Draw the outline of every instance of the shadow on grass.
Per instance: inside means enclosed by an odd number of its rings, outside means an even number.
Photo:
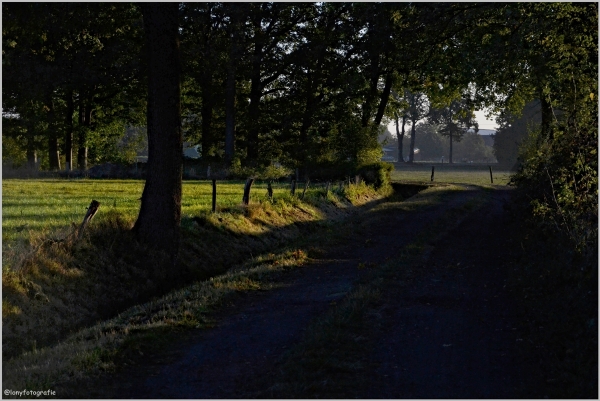
[[[228,271],[231,267],[266,252],[312,240],[325,227],[335,227],[358,213],[367,212],[384,202],[398,202],[426,189],[427,185],[411,185],[394,184],[394,192],[386,199],[371,201],[360,207],[351,207],[347,202],[342,209],[332,201],[317,200],[278,207],[263,205],[252,205],[246,208],[232,208],[229,213],[220,213],[182,220],[182,242],[179,265],[173,268],[168,257],[137,242],[131,230],[131,223],[124,220],[117,214],[107,216],[87,232],[83,241],[76,243],[73,232],[63,240],[45,240],[30,250],[31,254],[25,259],[20,272],[9,269],[3,272],[3,358],[11,358],[37,348],[54,345],[76,330],[112,317],[129,307],[142,303],[199,280],[205,280]]]

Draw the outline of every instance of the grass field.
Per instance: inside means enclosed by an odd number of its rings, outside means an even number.
[[[392,179],[395,181],[407,181],[430,182],[433,165],[434,169],[434,182],[471,184],[476,185],[491,185],[490,173],[488,165],[471,164],[452,164],[426,163],[407,164],[403,165],[397,163],[395,169],[392,173]],[[511,172],[506,170],[501,170],[492,164],[493,181],[493,185],[507,185]]]
[[[93,198],[101,203],[100,211],[115,210],[127,218],[135,219],[139,211],[140,199],[144,185],[144,180],[90,180],[86,179],[72,180],[50,179],[7,179],[2,181],[2,235],[3,243],[27,238],[33,233],[40,235],[81,222],[88,206]],[[490,185],[490,177],[488,165],[444,165],[436,164],[435,169],[434,182],[451,183],[464,183],[478,185]],[[212,185],[210,181],[183,181],[182,216],[196,216],[211,209],[212,201]],[[241,204],[244,182],[217,182],[217,209],[225,209]],[[398,165],[392,173],[393,181],[430,182],[432,164]],[[257,182],[252,187],[251,202],[267,199],[267,182]],[[494,185],[507,185],[509,178],[509,171],[493,171]],[[274,183],[274,198],[289,193],[289,183]],[[316,190],[313,184],[307,195]],[[99,213],[97,219],[101,219],[102,213]],[[296,191],[301,194],[302,187]]]
[[[73,222],[80,224],[92,199],[99,201],[101,205],[100,212],[113,209],[134,220],[139,211],[140,199],[144,185],[144,180],[89,180],[31,179],[27,180],[15,179],[2,180],[2,234],[3,242],[27,237],[31,230],[39,234],[68,226]],[[183,216],[193,216],[210,209],[212,204],[212,183],[208,181],[183,181],[182,210]],[[241,204],[244,182],[217,183],[217,209],[227,208]],[[267,183],[259,182],[253,185],[251,193],[251,202],[267,198]],[[273,184],[274,198],[290,191],[289,185],[281,184]],[[314,190],[309,188],[308,194]],[[101,213],[95,218],[101,218]]]

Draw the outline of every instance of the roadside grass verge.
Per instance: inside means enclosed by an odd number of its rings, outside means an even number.
[[[229,255],[232,261],[237,257],[248,262],[232,270],[233,262],[214,269],[213,255],[204,255],[202,249],[182,251],[182,258],[193,270],[204,263],[214,275],[211,279],[201,281],[128,309],[110,319],[99,318],[96,325],[76,331],[76,326],[60,337],[60,342],[50,341],[48,345],[30,343],[11,358],[4,358],[3,381],[5,388],[19,388],[25,386],[35,388],[66,383],[104,371],[110,371],[144,346],[154,346],[178,330],[186,330],[211,326],[210,313],[227,298],[240,292],[269,289],[276,285],[273,278],[287,269],[300,266],[311,253],[319,254],[319,244],[342,235],[344,231],[336,223],[362,210],[349,207],[350,203],[330,193],[325,201],[311,200],[315,203],[321,202],[321,208],[312,207],[307,200],[294,206],[284,202],[256,208],[241,208],[237,211],[205,216],[205,224],[189,221],[183,223],[184,238],[191,244],[204,242],[199,239],[222,234],[228,242],[226,248],[219,240],[214,248],[214,254]],[[143,270],[154,259],[144,259],[140,267],[122,262],[131,251],[131,240],[127,240],[127,229],[116,233],[97,226],[99,236],[105,235],[105,243],[112,243],[112,250],[120,259],[104,255],[102,266],[117,265],[110,276],[115,276],[116,293],[108,294],[110,298],[119,299],[132,283],[139,289],[146,281],[150,287],[157,285],[150,277],[138,278]],[[272,241],[251,232],[270,214],[273,227],[280,224],[291,231],[286,238],[279,229],[271,230],[272,235],[280,239]],[[34,312],[40,316],[61,302],[59,294],[44,294],[49,299],[39,303]],[[91,266],[87,269],[74,268],[73,274],[82,276],[90,283],[104,290],[96,281],[89,278]],[[91,248],[96,234],[92,230],[82,247],[88,254],[98,250]],[[28,317],[33,313],[27,309],[13,315]],[[31,315],[31,329],[40,329]],[[160,274],[161,266],[158,262],[152,269],[156,269],[155,274]],[[382,203],[371,203],[363,210],[368,211],[373,204],[377,207]],[[107,273],[98,270],[95,280]],[[18,287],[20,277],[16,277],[14,287]],[[26,297],[30,305],[37,299]],[[42,288],[49,293],[53,285]],[[27,303],[12,306],[27,308]],[[281,252],[271,250],[287,246]],[[54,315],[55,324],[62,317]],[[236,239],[240,249],[235,253]],[[119,271],[118,261],[125,267]],[[238,227],[234,225],[235,219],[239,220]],[[74,293],[73,300],[80,301]],[[191,265],[192,258],[198,265]],[[66,311],[73,312],[67,305]]]
[[[94,373],[114,370],[116,361],[125,361],[132,352],[139,353],[142,347],[161,338],[163,343],[171,331],[181,329],[196,329],[212,325],[208,313],[220,305],[228,298],[239,292],[271,289],[274,284],[264,278],[270,274],[299,266],[307,260],[307,254],[301,250],[288,250],[258,257],[225,274],[205,281],[201,281],[146,303],[133,307],[110,319],[78,332],[66,339],[56,346],[32,350],[3,363],[3,383],[5,388],[41,388],[52,387],[62,382],[71,382]]]

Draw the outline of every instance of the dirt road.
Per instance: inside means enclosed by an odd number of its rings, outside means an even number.
[[[522,334],[524,323],[518,304],[507,287],[508,250],[511,246],[511,224],[503,206],[509,201],[510,189],[486,190],[465,186],[465,190],[446,195],[444,202],[415,212],[403,210],[397,205],[387,205],[354,222],[348,239],[343,246],[324,247],[326,254],[309,265],[286,274],[279,288],[271,291],[243,295],[219,314],[216,327],[189,335],[160,355],[145,356],[141,363],[90,383],[72,396],[92,398],[235,398],[287,396],[267,391],[277,382],[281,367],[294,347],[301,342],[311,324],[344,298],[369,271],[365,266],[376,266],[398,257],[419,232],[447,217],[454,211],[461,210],[451,228],[443,231],[431,245],[432,250],[419,266],[415,266],[414,278],[409,285],[391,280],[386,284],[369,326],[366,352],[360,367],[347,372],[346,382],[353,383],[352,375],[356,375],[356,384],[319,393],[308,389],[299,397],[372,398],[507,398],[544,397],[543,388],[531,367],[532,346]]]

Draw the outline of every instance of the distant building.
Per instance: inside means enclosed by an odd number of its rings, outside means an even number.
[[[396,162],[397,160],[395,156],[397,151],[398,150],[391,147],[383,147],[383,153],[384,153],[381,159],[381,161],[390,162]]]

